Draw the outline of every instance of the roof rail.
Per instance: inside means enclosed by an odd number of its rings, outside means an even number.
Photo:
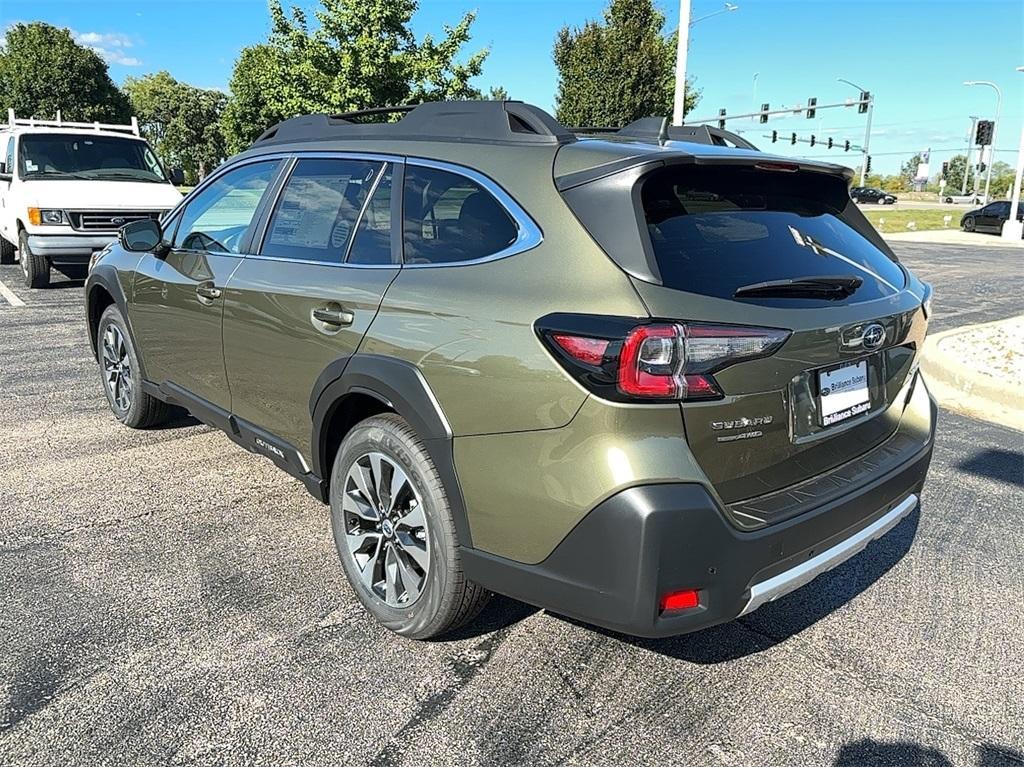
[[[636,120],[621,128],[574,128],[575,133],[592,133],[597,134],[610,133],[621,137],[660,143],[666,140],[725,146],[732,144],[738,147],[757,151],[758,147],[737,134],[721,129],[705,125],[681,126],[668,125],[666,118],[653,116]]]
[[[332,139],[375,139],[438,140],[531,145],[561,144],[576,141],[576,136],[546,112],[534,106],[516,101],[467,100],[427,102],[416,105],[380,107],[330,116],[322,114],[300,116],[286,120],[270,128],[256,140],[255,144]],[[396,122],[353,122],[353,119],[404,112],[404,117]]]
[[[113,124],[96,122],[71,122],[62,120],[61,111],[57,110],[55,120],[41,120],[33,118],[17,118],[13,108],[9,108],[7,114],[8,123],[0,125],[0,129],[14,128],[19,126],[28,127],[53,127],[86,130],[121,132],[129,132],[136,136],[140,136],[137,117],[133,116],[129,124]]]

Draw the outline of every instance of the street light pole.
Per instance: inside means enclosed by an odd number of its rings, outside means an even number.
[[[866,130],[862,154],[862,161],[860,179],[860,186],[864,186],[866,183],[867,160],[869,155],[869,146],[873,113],[874,95],[870,94],[868,98],[868,106],[866,124]],[[846,79],[841,78],[837,78],[837,81],[847,84],[855,88],[862,93],[868,92],[867,90]]]
[[[1018,243],[1024,233],[1024,224],[1017,220],[1020,202],[1021,186],[1024,175],[1024,127],[1022,127],[1020,143],[1018,151],[1017,165],[1012,194],[1010,211],[1008,220],[1002,225],[1001,236],[1005,239],[1010,239]],[[1024,72],[1024,66],[1016,68],[1017,72]]]
[[[755,72],[753,76],[752,101],[751,108],[751,121],[755,120],[753,113],[757,111],[757,83],[758,85],[759,72]]]
[[[972,80],[963,82],[965,86],[982,85],[993,88],[996,92],[997,98],[997,102],[995,118],[993,125],[988,164],[985,187],[985,198],[986,204],[989,200],[990,184],[991,179],[992,167],[994,163],[994,155],[997,132],[1001,109],[1001,91],[995,83],[990,81],[976,81]],[[982,149],[982,157],[984,157],[984,153]]]
[[[690,0],[680,0],[680,18],[677,45],[673,118],[672,124],[678,126],[683,124],[685,92],[686,63],[690,22]]]
[[[691,20],[691,5],[690,0],[680,0],[680,20],[677,44],[673,114],[672,125],[682,125],[684,112],[686,64],[689,32],[689,28],[698,22],[720,14],[738,10],[738,6],[726,1],[724,8],[719,10]]]

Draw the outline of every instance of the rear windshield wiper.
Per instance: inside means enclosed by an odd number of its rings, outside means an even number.
[[[853,275],[841,275],[837,276],[821,276],[775,280],[756,283],[737,288],[733,294],[735,298],[757,296],[845,298],[854,293],[863,283],[863,278]]]

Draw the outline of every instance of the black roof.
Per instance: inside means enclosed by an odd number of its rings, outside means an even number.
[[[651,117],[638,120],[622,128],[567,128],[541,108],[518,101],[466,101],[428,102],[413,106],[382,107],[335,115],[316,114],[295,117],[272,126],[257,139],[254,146],[307,141],[362,139],[423,140],[530,145],[560,145],[577,141],[577,134],[610,133],[618,138],[658,144],[668,140],[756,149],[752,144],[733,133],[706,126],[669,126],[667,118]],[[397,114],[405,114],[400,120],[393,122],[364,122],[365,118],[388,117]]]

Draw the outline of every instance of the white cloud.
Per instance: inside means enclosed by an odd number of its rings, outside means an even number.
[[[80,32],[72,31],[73,38],[80,44],[93,50],[108,63],[126,66],[138,66],[142,64],[141,60],[129,54],[128,49],[132,48],[134,44],[129,36],[119,33]]]

